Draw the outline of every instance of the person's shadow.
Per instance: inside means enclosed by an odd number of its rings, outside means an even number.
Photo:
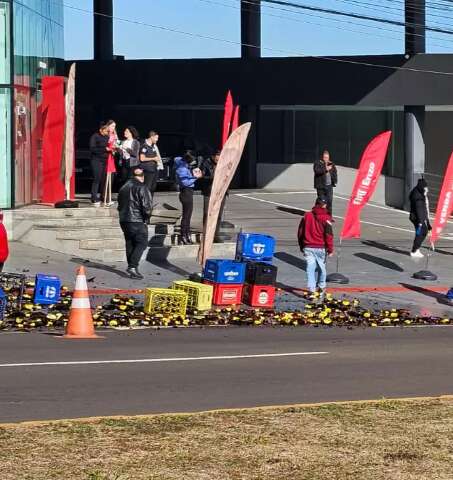
[[[125,272],[110,266],[103,264],[95,262],[89,260],[76,257],[72,257],[70,261],[77,264],[81,265],[82,264],[88,268],[96,269],[104,271],[115,274],[123,278],[130,278],[130,276]]]

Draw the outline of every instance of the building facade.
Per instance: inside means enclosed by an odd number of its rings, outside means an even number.
[[[13,208],[40,200],[41,160],[41,140],[39,107],[41,100],[41,80],[44,76],[57,74],[62,71],[64,52],[63,19],[63,0],[0,0],[0,208]]]

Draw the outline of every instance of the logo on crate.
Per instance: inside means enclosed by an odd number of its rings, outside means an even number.
[[[267,304],[269,300],[269,296],[267,292],[265,291],[263,291],[259,293],[258,300],[259,304],[263,305]]]
[[[57,289],[53,286],[47,286],[45,290],[45,297],[48,299],[52,299],[56,297],[57,295]]]
[[[231,272],[226,272],[224,273],[225,277],[229,280],[233,280],[235,277],[239,276],[239,272],[237,271],[229,271]]]
[[[222,299],[225,301],[231,300],[235,300],[237,296],[237,290],[224,290],[222,294]]]
[[[265,244],[259,243],[254,243],[252,249],[254,254],[258,255],[262,255],[265,251]]]

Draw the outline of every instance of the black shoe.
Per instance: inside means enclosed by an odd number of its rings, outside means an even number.
[[[215,237],[214,238],[214,243],[224,243],[224,241],[222,237],[217,236]]]
[[[188,242],[186,243],[192,245],[193,243],[193,242],[190,235],[186,235],[185,237],[185,241]]]
[[[130,278],[135,279],[144,279],[143,275],[136,269],[138,268],[131,267],[127,269],[127,270],[130,275]]]
[[[178,242],[179,245],[188,245],[188,243],[186,239],[186,236],[180,236]]]

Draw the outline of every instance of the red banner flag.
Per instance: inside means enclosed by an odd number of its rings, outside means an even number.
[[[222,141],[221,145],[223,147],[227,140],[229,136],[234,107],[233,106],[233,101],[230,89],[227,95],[224,111],[223,128],[222,137]]]
[[[445,174],[443,183],[437,205],[436,213],[433,226],[431,240],[433,245],[438,239],[449,218],[453,209],[453,153],[452,151]]]
[[[231,131],[233,132],[234,131],[238,128],[239,124],[239,106],[235,106],[234,111],[234,113],[232,123],[232,127]]]
[[[392,133],[391,131],[386,131],[375,137],[367,146],[361,158],[360,165],[349,202],[346,215],[341,233],[339,238],[359,238],[361,233],[360,222],[360,213],[365,204],[369,201],[375,190],[387,153],[388,147]]]

